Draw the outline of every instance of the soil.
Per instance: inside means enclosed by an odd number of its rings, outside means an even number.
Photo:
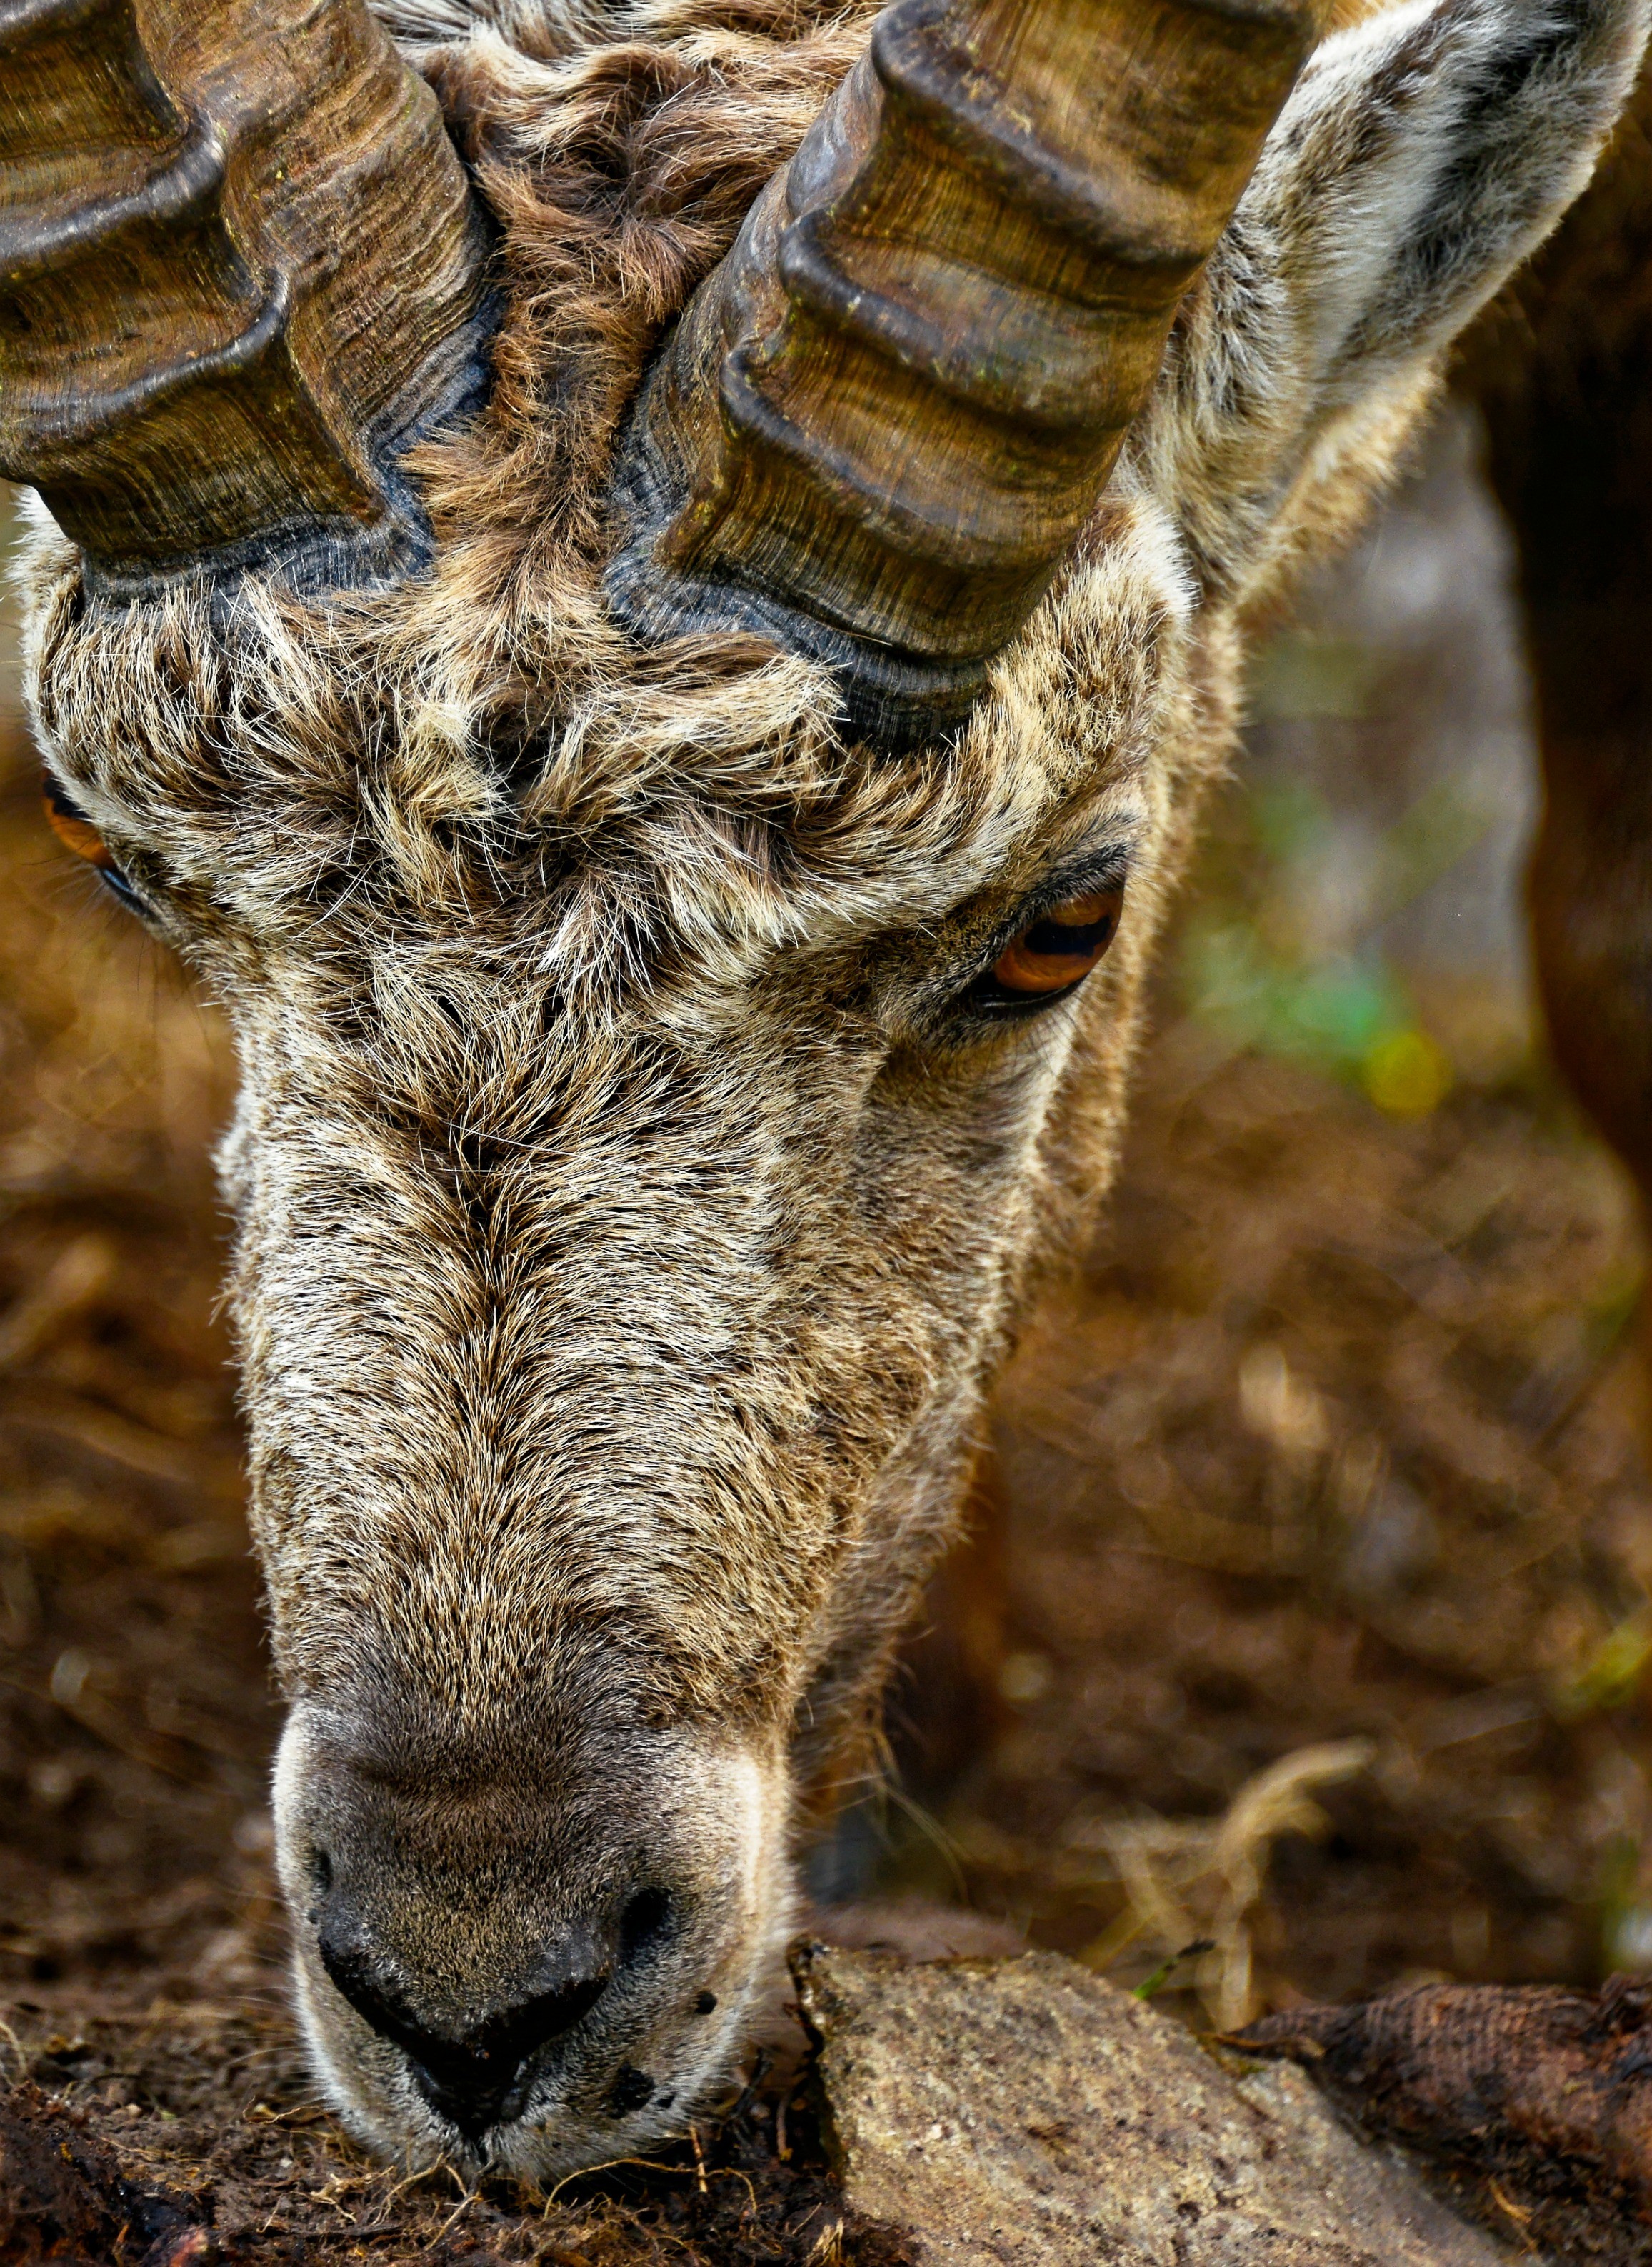
[[[973,1754],[941,1753],[913,1669],[899,1696],[912,1791],[856,1815],[820,1877],[826,1889],[958,1898],[1134,1985],[1198,1937],[1216,1943],[1162,1979],[1169,2006],[1222,2025],[1406,1979],[1595,1983],[1609,1967],[1652,1961],[1652,1903],[1641,1879],[1652,1537],[1631,1324],[1642,1263],[1623,1181],[1539,1072],[1399,1120],[1333,1079],[1222,1045],[1169,1015],[1145,1068],[1124,1183],[1098,1251],[1033,1330],[1000,1399],[1001,1609],[974,1649],[991,1676]],[[0,1983],[12,2030],[8,2256],[134,2260],[350,2258],[896,2262],[899,2240],[842,2217],[800,2094],[760,2096],[654,2173],[623,2168],[554,2199],[402,2182],[363,2160],[309,2096],[285,2016],[264,1778],[275,1724],[245,1532],[232,1380],[216,1301],[224,1249],[207,1160],[232,1082],[222,1028],[182,979],[50,841],[19,749],[0,809]]]
[[[997,1442],[1010,1519],[1005,1727],[942,1818],[973,1901],[1018,1919],[1035,1941],[1104,1957],[1127,1910],[1130,1866],[1179,1889],[1186,1937],[1219,1933],[1243,1867],[1211,1848],[1211,1824],[1262,1772],[1336,1742],[1365,1742],[1369,1761],[1313,1792],[1324,1819],[1279,1835],[1247,1927],[1255,1970],[1241,1996],[1218,2007],[1214,1974],[1193,1977],[1219,2022],[1307,1997],[1337,1999],[1402,1980],[1595,1982],[1609,1967],[1646,1964],[1646,1587],[1652,1549],[1634,1317],[1641,1262],[1634,1209],[1616,1167],[1541,1088],[1460,1093],[1419,1123],[1398,1124],[1348,1089],[1259,1059],[1214,1060],[1185,1031],[1150,1060],[1112,1225],[1095,1266],[1029,1337],[1001,1394]],[[1149,1928],[1110,1968],[1127,1981],[1176,1948]],[[927,1878],[907,1834],[907,1877]]]
[[[572,2267],[917,2267],[908,2239],[847,2208],[826,2169],[818,2124],[804,2096],[741,2104],[649,2163],[624,2162],[543,2191],[496,2181],[474,2190],[444,2170],[419,2177],[364,2160],[309,2094],[297,2050],[277,2007],[151,1995],[99,2014],[84,1995],[72,2033],[34,2034],[23,2050],[32,2074],[0,2101],[0,2257],[75,2262],[92,2267],[299,2267],[361,2259],[464,2267],[505,2262]]]

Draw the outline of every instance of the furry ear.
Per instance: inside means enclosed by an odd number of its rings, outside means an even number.
[[[1634,79],[1647,33],[1648,0],[1408,0],[1325,40],[1311,60],[1269,138],[1259,167],[1201,284],[1185,306],[1158,389],[1136,438],[1136,466],[1182,523],[1200,577],[1214,596],[1240,596],[1276,561],[1282,519],[1301,519],[1303,487],[1326,497],[1338,475],[1367,493],[1383,479],[1412,406],[1451,341],[1549,231],[1585,184]]]

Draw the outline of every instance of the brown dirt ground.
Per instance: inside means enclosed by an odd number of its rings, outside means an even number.
[[[1081,1280],[1039,1322],[1004,1389],[998,1420],[1004,1627],[975,1632],[996,1689],[972,1755],[922,1753],[930,1712],[911,1677],[897,1704],[921,1798],[884,1805],[879,1887],[957,1897],[1134,1983],[1193,1933],[1219,1943],[1170,1981],[1190,2020],[1225,2020],[1413,1977],[1591,1982],[1612,1963],[1652,1960],[1641,1877],[1651,1534],[1627,1328],[1641,1268],[1632,1210],[1616,1171],[1542,1082],[1463,1093],[1409,1125],[1308,1072],[1221,1051],[1186,1023],[1170,1027],[1151,1054],[1113,1225]],[[232,1385],[214,1303],[223,1247],[206,1156],[231,1086],[221,1029],[135,926],[96,900],[43,832],[20,751],[0,808],[0,1989],[16,2039],[0,2256],[158,2262],[210,2256],[187,2230],[209,2215],[221,2258],[773,2262],[898,2261],[899,2241],[841,2219],[801,2096],[760,2100],[657,2174],[620,2171],[553,2201],[397,2180],[363,2162],[308,2098],[283,2013],[262,1778],[275,1726],[244,1530]],[[1315,1797],[1253,1784],[1270,1764],[1311,1782],[1319,1747],[1366,1741]],[[62,2165],[79,2202],[50,2201]]]
[[[1562,1112],[1532,1092],[1463,1093],[1421,1123],[1400,1126],[1354,1094],[1274,1062],[1211,1062],[1172,1036],[1150,1065],[1112,1226],[1096,1266],[1025,1343],[1000,1398],[999,1452],[1010,1508],[1010,1720],[945,1815],[975,1901],[1017,1916],[1037,1941],[1105,1957],[1128,1899],[1105,1860],[1128,1821],[1202,1934],[1231,1882],[1192,1823],[1216,1816],[1267,1767],[1329,1742],[1368,1742],[1369,1764],[1318,1792],[1324,1823],[1280,1839],[1250,1926],[1257,1970],[1243,2009],[1368,1992],[1399,1977],[1595,1981],[1604,1965],[1645,1960],[1642,1662],[1652,1526],[1638,1441],[1638,1368],[1628,1329],[1641,1266],[1633,1212],[1616,1170]],[[1124,1948],[1114,1972],[1127,1977],[1175,1948],[1150,1937]]]

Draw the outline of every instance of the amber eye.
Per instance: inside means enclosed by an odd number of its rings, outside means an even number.
[[[1001,956],[991,972],[990,989],[1000,999],[1029,1001],[1062,992],[1084,978],[1105,954],[1112,939],[1122,908],[1123,889],[1121,885],[1074,898],[1056,905],[1017,935]]]
[[[49,774],[42,775],[41,792],[46,818],[61,841],[77,856],[89,864],[122,902],[141,911],[143,900],[114,861],[96,829],[77,809]]]

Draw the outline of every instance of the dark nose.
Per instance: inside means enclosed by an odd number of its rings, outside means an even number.
[[[575,1929],[534,1963],[532,1980],[546,1984],[456,2034],[425,2022],[342,1916],[327,1916],[317,1933],[319,1956],[334,1987],[375,2031],[404,2051],[426,2101],[474,2143],[489,2128],[520,2115],[532,2073],[525,2069],[539,2049],[576,2026],[606,1987],[612,1967],[589,1933]]]

